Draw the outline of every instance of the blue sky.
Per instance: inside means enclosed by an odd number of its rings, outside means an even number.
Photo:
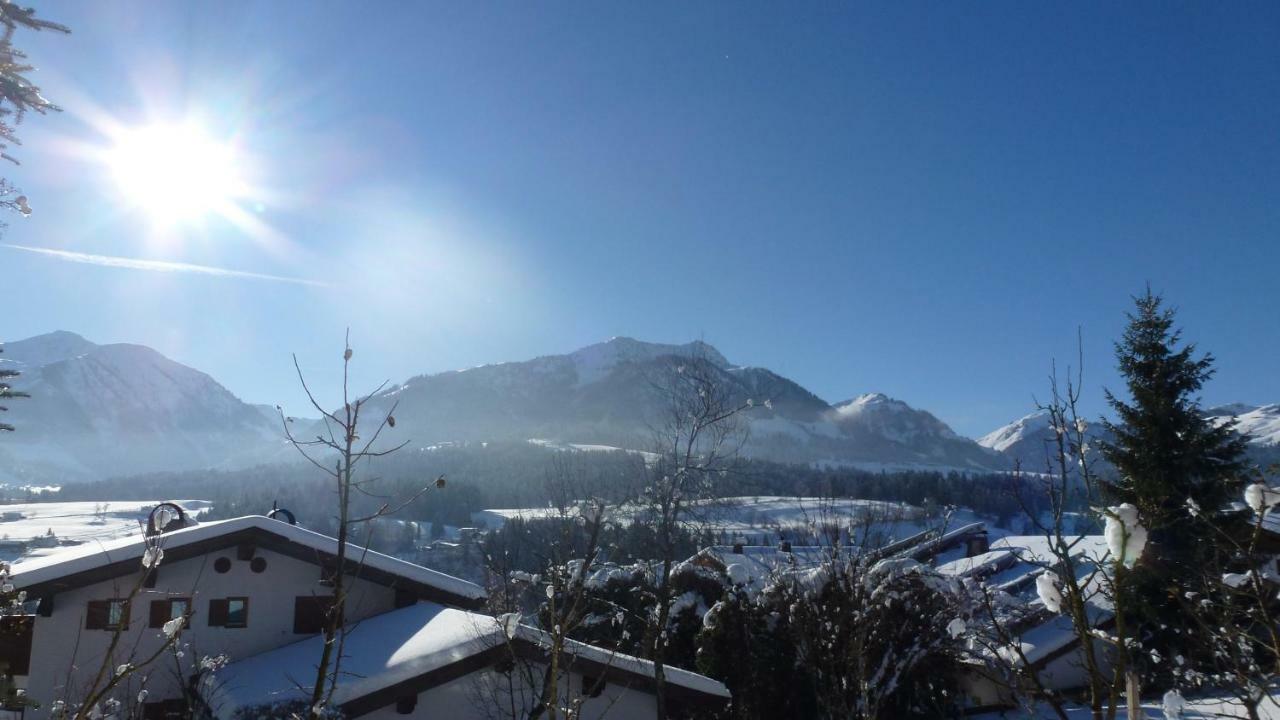
[[[21,37],[47,95],[67,111],[23,124],[22,167],[8,171],[32,198],[33,217],[11,219],[3,243],[75,252],[205,265],[324,284],[101,267],[0,247],[8,311],[0,336],[13,339],[61,328],[104,342],[141,342],[211,374],[246,400],[299,406],[288,353],[296,351],[323,390],[333,390],[343,327],[352,326],[361,383],[565,351],[618,334],[666,342],[703,337],[739,363],[771,367],[832,401],[878,390],[932,411],[964,434],[979,435],[1030,410],[1053,359],[1074,363],[1076,330],[1083,327],[1089,408],[1101,412],[1101,385],[1117,386],[1111,352],[1131,296],[1149,282],[1177,306],[1188,336],[1220,359],[1206,402],[1280,402],[1280,237],[1280,6],[1273,3],[916,3],[768,5],[729,3],[434,4],[69,2],[39,6],[75,33]],[[238,145],[256,194],[243,202],[251,227],[220,218],[159,229],[129,201],[91,149],[107,144],[101,127],[192,117]]]

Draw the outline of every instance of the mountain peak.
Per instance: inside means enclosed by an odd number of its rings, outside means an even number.
[[[1050,422],[1049,412],[1045,410],[1038,410],[991,432],[979,439],[978,444],[998,452],[1007,452],[1028,438],[1039,438],[1048,430]]]
[[[1244,415],[1261,409],[1259,406],[1242,403],[1229,403],[1204,410],[1204,414],[1211,417],[1220,416],[1235,416]]]
[[[701,358],[721,368],[728,368],[729,361],[712,346],[700,340],[680,345],[648,342],[624,336],[616,336],[604,342],[586,346],[569,354],[578,373],[580,385],[591,383],[603,377],[621,363],[645,361],[668,355],[695,357]]]
[[[846,416],[858,414],[865,411],[878,412],[888,411],[893,412],[905,412],[914,410],[906,403],[879,392],[872,392],[860,395],[852,399],[837,403],[833,405],[839,414]]]
[[[97,348],[96,344],[71,331],[59,330],[16,341],[8,342],[3,345],[4,352],[0,357],[5,362],[19,365],[29,368],[34,368],[80,356]]]

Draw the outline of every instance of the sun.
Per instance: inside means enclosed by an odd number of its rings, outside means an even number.
[[[215,139],[197,124],[146,125],[120,130],[106,154],[105,161],[124,200],[142,211],[158,223],[167,224],[199,221],[211,215],[228,215],[247,194],[247,186],[241,175],[241,163],[233,143]]]

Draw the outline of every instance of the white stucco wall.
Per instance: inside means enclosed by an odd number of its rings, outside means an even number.
[[[184,652],[182,675],[190,674],[200,657],[224,654],[234,660],[307,638],[293,633],[294,605],[297,596],[329,596],[332,589],[321,585],[319,566],[260,548],[256,554],[266,559],[267,567],[261,574],[251,572],[249,561],[237,560],[234,547],[203,556],[161,565],[155,589],[143,589],[134,601],[128,631],[123,633],[108,665],[112,671],[120,664],[152,655],[163,643],[160,630],[148,628],[150,601],[167,597],[191,597],[195,615],[182,637]],[[132,575],[56,594],[52,616],[35,618],[30,674],[24,683],[29,697],[42,706],[28,711],[27,718],[47,718],[49,705],[53,700],[78,701],[100,668],[114,632],[107,630],[85,630],[87,602],[125,597],[138,578]],[[181,697],[179,671],[172,656],[167,654],[112,695],[123,702],[136,697],[144,673],[150,700]],[[388,587],[349,578],[348,623],[393,609],[395,593]],[[247,628],[208,627],[208,600],[228,597],[249,597],[249,612]],[[215,573],[213,563],[220,556],[233,561],[229,573]]]

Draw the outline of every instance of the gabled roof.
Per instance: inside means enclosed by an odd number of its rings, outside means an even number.
[[[337,542],[334,538],[280,521],[261,516],[248,516],[228,520],[208,522],[165,533],[159,538],[164,554],[160,572],[165,564],[243,545],[263,548],[319,565],[330,565],[336,562]],[[146,540],[140,535],[103,542],[90,543],[14,564],[11,569],[10,581],[17,590],[26,590],[29,597],[39,597],[139,572]],[[473,583],[347,543],[347,572],[370,581],[416,593],[421,598],[461,607],[478,607],[486,597],[483,589]]]
[[[509,646],[501,623],[487,615],[448,608],[434,603],[420,603],[366,619],[350,627],[343,644],[343,662],[331,703],[353,718],[393,703],[402,694],[415,694],[493,665],[515,653],[536,660],[549,638],[542,631],[523,625],[517,628]],[[324,638],[313,637],[231,663],[203,682],[199,693],[215,718],[228,720],[248,708],[309,701],[315,666]],[[611,682],[651,691],[654,665],[648,661],[568,640],[562,665],[585,672],[612,675]],[[691,672],[669,667],[664,670],[673,700],[724,702],[730,697],[722,683]]]

